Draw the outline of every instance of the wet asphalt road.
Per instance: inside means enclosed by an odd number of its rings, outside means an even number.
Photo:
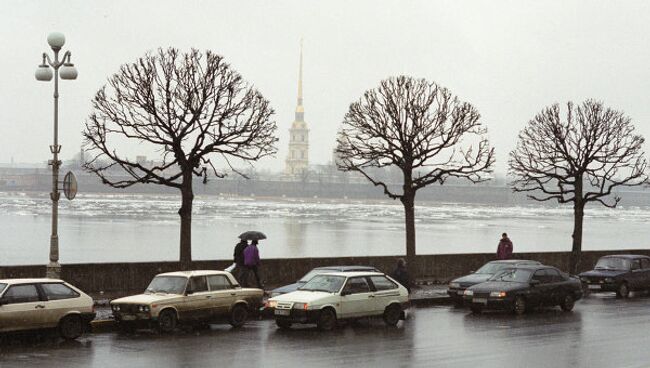
[[[465,310],[446,307],[413,309],[409,320],[394,328],[385,327],[381,321],[363,321],[353,326],[344,326],[333,332],[324,333],[307,326],[287,331],[278,330],[272,320],[254,321],[238,331],[226,325],[213,325],[208,329],[179,331],[172,335],[160,335],[150,331],[140,331],[131,335],[114,333],[90,335],[75,342],[64,342],[52,337],[37,337],[29,336],[11,339],[0,347],[0,367],[304,367],[457,367],[650,367],[650,297],[646,296],[623,300],[607,297],[592,296],[577,303],[573,313],[563,313],[558,307],[517,317],[509,314],[493,313],[473,315]]]

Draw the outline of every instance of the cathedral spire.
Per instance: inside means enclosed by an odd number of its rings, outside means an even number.
[[[300,44],[300,61],[299,66],[298,89],[297,104],[296,111],[295,115],[296,117],[296,121],[303,121],[304,117],[303,98],[302,78],[303,72],[303,41],[301,37]]]

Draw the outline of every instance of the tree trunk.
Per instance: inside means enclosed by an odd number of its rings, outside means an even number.
[[[400,199],[404,206],[405,216],[406,240],[406,252],[407,264],[410,265],[411,273],[415,275],[418,272],[414,271],[417,269],[416,260],[415,219],[414,208],[415,192],[408,191],[404,193],[404,196]]]
[[[578,274],[580,265],[582,238],[583,228],[584,208],[585,204],[582,197],[582,178],[576,178],[574,206],[574,228],[572,236],[573,239],[572,248],[570,259],[570,273],[574,274]]]
[[[180,240],[180,261],[182,270],[188,270],[192,261],[191,250],[191,231],[192,209],[194,194],[193,196],[192,179],[192,172],[188,174],[183,174],[183,181],[181,189],[182,201],[181,207],[178,212],[181,219]]]

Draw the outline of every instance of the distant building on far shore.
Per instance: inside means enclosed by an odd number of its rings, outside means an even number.
[[[304,177],[308,173],[309,165],[309,131],[307,124],[304,120],[303,93],[302,86],[302,68],[303,64],[302,47],[302,41],[301,39],[299,72],[297,105],[295,113],[295,118],[289,131],[290,135],[289,148],[286,160],[285,176],[293,180],[299,180]]]

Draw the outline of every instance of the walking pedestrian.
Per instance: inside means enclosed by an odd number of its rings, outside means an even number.
[[[410,277],[408,271],[406,267],[406,263],[404,259],[401,258],[397,260],[397,265],[392,275],[392,277],[407,289],[410,294],[411,290],[410,285]]]
[[[496,256],[498,260],[504,260],[512,258],[513,248],[513,243],[508,237],[507,233],[503,233],[498,245],[497,250]]]
[[[246,240],[241,239],[236,245],[234,249],[234,253],[233,256],[234,260],[235,268],[232,273],[240,284],[242,284],[242,277],[244,273],[245,269],[244,251],[248,244]]]
[[[250,272],[254,274],[256,282],[258,288],[263,289],[263,286],[260,280],[259,267],[261,263],[260,260],[259,251],[257,247],[258,241],[254,239],[244,250],[244,264],[247,271],[245,276],[247,287],[248,285],[248,280]]]

